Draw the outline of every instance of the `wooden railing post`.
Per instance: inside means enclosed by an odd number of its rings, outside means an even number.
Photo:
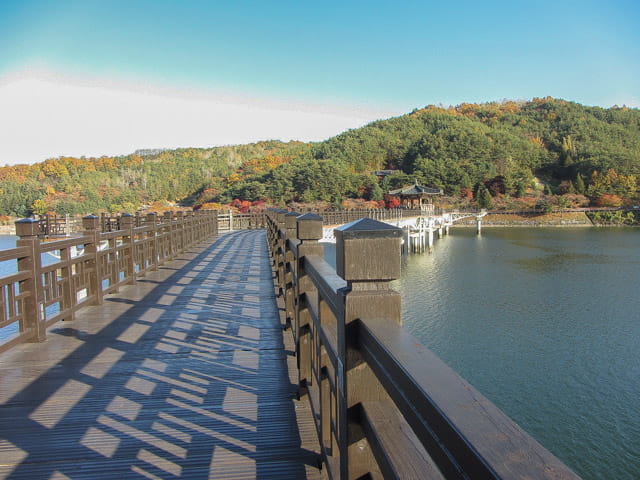
[[[196,222],[195,224],[196,230],[196,236],[197,242],[201,242],[205,235],[205,224],[204,220],[205,210],[199,210],[194,214],[196,214],[195,218]]]
[[[212,213],[212,236],[217,237],[219,233],[218,230],[218,210],[213,210]]]
[[[202,241],[206,238],[207,238],[209,231],[209,222],[207,210],[203,210],[202,212],[201,219],[202,226],[201,231],[200,241]]]
[[[277,254],[278,232],[278,227],[276,215],[278,211],[275,209],[270,209],[269,214],[268,232],[267,233],[270,252],[270,256],[272,269],[274,273],[274,275],[277,270]]]
[[[298,248],[298,259],[296,263],[298,283],[297,290],[296,321],[294,326],[296,343],[296,355],[298,363],[298,376],[299,396],[306,393],[307,383],[311,381],[311,341],[310,328],[311,316],[309,310],[309,300],[306,293],[316,290],[313,283],[305,271],[302,259],[307,255],[323,256],[323,248],[318,241],[322,238],[322,217],[312,213],[307,213],[296,218],[296,236],[300,241]]]
[[[184,214],[184,250],[192,245],[192,212],[187,210]]]
[[[157,227],[157,215],[154,211],[146,214],[146,223],[149,229],[147,233],[147,236],[152,239],[150,243],[151,256],[151,270],[157,271],[158,267],[158,250]]]
[[[206,238],[208,229],[207,217],[207,213],[205,209],[200,211],[199,222],[200,226],[199,231],[199,240],[200,242],[204,240]]]
[[[287,238],[296,238],[297,232],[297,219],[301,214],[295,211],[291,211],[284,214],[285,228]]]
[[[172,260],[173,256],[173,236],[172,229],[173,211],[166,211],[163,215],[163,220],[165,224],[166,238],[165,242],[166,248],[166,260]]]
[[[123,239],[123,243],[128,244],[127,249],[129,253],[129,261],[127,264],[127,270],[126,274],[129,280],[127,283],[132,285],[137,283],[137,273],[136,271],[137,257],[135,235],[133,230],[134,228],[134,218],[131,214],[125,213],[120,216],[120,230],[124,231]]]
[[[283,253],[284,251],[284,244],[283,239],[280,234],[281,230],[285,230],[285,218],[286,210],[280,210],[276,212],[277,230],[277,244],[276,257],[277,261],[276,265],[277,277],[277,282],[280,296],[284,291],[285,284],[284,283],[284,275],[285,261]]]
[[[60,269],[61,270],[62,284],[62,299],[60,305],[60,311],[68,311],[71,313],[63,319],[66,320],[71,321],[75,319],[75,313],[73,308],[77,302],[76,291],[74,288],[73,267],[71,261],[71,247],[64,247],[59,250],[60,254],[60,259],[63,265]]]
[[[197,211],[192,211],[190,220],[191,224],[190,223],[191,235],[191,245],[195,244],[199,242],[199,231],[198,227],[199,217],[199,210]]]
[[[185,233],[184,226],[185,228],[184,221],[184,211],[176,211],[176,253],[180,253],[184,251],[185,247]]]
[[[294,299],[293,276],[293,272],[290,272],[288,266],[292,264],[294,259],[294,253],[288,248],[287,241],[295,239],[297,234],[297,224],[296,220],[300,213],[291,211],[285,214],[285,238],[283,246],[284,250],[284,265],[285,319],[285,329],[292,327],[294,320]]]
[[[358,412],[352,413],[353,408],[365,400],[382,400],[388,398],[373,372],[363,359],[357,348],[357,330],[355,321],[362,318],[382,318],[388,321],[401,323],[401,298],[399,293],[391,289],[390,282],[401,276],[401,229],[369,218],[365,218],[335,229],[336,243],[336,273],[347,282],[347,292],[345,296],[345,315],[342,333],[338,332],[338,353],[343,362],[344,395],[345,403],[339,406],[338,418],[349,421],[341,423],[339,439],[344,439],[340,447],[341,459],[347,458],[346,465],[342,464],[341,468],[344,478],[357,478],[377,468],[377,464],[370,448],[354,418]]]
[[[94,272],[90,276],[87,294],[88,296],[95,295],[95,304],[101,305],[103,301],[103,294],[101,280],[101,267],[99,253],[101,222],[100,218],[94,215],[88,215],[83,218],[82,223],[85,236],[89,238],[88,243],[84,243],[84,252],[92,257],[88,267]],[[76,293],[72,291],[72,296]]]
[[[34,219],[25,218],[15,222],[16,234],[19,238],[16,242],[16,247],[26,247],[30,250],[28,256],[18,259],[18,270],[30,272],[30,278],[19,282],[19,294],[30,292],[23,302],[22,321],[19,327],[21,332],[25,330],[32,330],[33,334],[30,341],[41,342],[45,340],[46,332],[42,319],[42,314],[40,305],[42,296],[41,276],[40,241],[38,237],[40,230],[40,222]]]

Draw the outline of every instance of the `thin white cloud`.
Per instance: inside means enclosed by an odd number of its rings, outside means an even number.
[[[32,163],[59,156],[94,156],[127,154],[141,148],[203,147],[246,143],[268,139],[314,141],[322,140],[351,128],[356,128],[376,119],[391,116],[393,112],[308,104],[299,104],[205,92],[188,91],[76,78],[34,72],[0,78],[0,164]]]

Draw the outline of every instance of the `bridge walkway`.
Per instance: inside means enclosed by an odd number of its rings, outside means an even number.
[[[80,309],[74,321],[53,324],[44,343],[22,344],[0,355],[0,479],[94,479],[325,478],[316,466],[318,448],[310,409],[295,400],[295,357],[281,330],[264,230],[233,232],[219,236],[214,243],[195,247],[116,294],[106,296],[103,305]]]

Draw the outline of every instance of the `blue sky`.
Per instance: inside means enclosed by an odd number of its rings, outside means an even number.
[[[592,1],[417,2],[355,1],[334,2],[266,1],[53,1],[0,1],[0,90],[11,83],[13,99],[17,82],[36,77],[59,87],[91,85],[180,97],[195,95],[240,106],[259,104],[283,112],[325,110],[335,127],[343,130],[380,117],[404,113],[429,104],[454,104],[551,95],[591,105],[610,106],[614,104],[640,106],[640,3],[634,0]],[[234,142],[218,138],[200,140],[201,145]],[[274,133],[287,140],[286,121],[282,116],[282,133]],[[317,137],[338,134],[319,127]],[[248,139],[260,138],[259,125],[254,132]],[[0,152],[0,164],[9,160]],[[45,88],[33,82],[28,88]],[[52,157],[65,153],[51,150]],[[334,121],[340,115],[346,122]]]

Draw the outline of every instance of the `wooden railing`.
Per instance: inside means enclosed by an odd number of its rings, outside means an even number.
[[[39,224],[39,231],[41,235],[51,238],[56,237],[67,236],[77,231],[77,221],[75,216],[65,215],[66,216],[51,215],[47,214],[39,216],[38,220]]]
[[[220,211],[218,217],[218,225],[219,231],[225,231],[251,229],[261,229],[266,228],[266,216],[263,212],[241,213],[233,213],[229,211]]]
[[[355,209],[333,210],[310,210],[309,213],[313,213],[322,217],[323,225],[341,225],[364,218],[371,218],[382,221],[387,220],[396,220],[408,217],[413,217],[424,215],[424,211],[417,209]],[[225,212],[219,212],[218,219],[219,231],[250,229],[261,229],[267,227],[267,212],[244,213],[233,213],[229,211]]]
[[[324,225],[342,225],[364,218],[370,218],[382,221],[387,220],[395,220],[410,217],[421,216],[424,212],[418,209],[405,209],[397,208],[395,209],[356,209],[346,210],[316,211],[312,212],[322,217]]]
[[[322,236],[322,218],[312,213],[301,215],[293,212],[271,211],[268,217],[268,241],[277,288],[284,304],[284,326],[292,331],[298,365],[299,394],[309,399],[313,411],[324,464],[331,479],[373,478],[538,479],[574,479],[578,477],[481,394],[402,328],[400,295],[390,288],[390,282],[400,276],[400,229],[371,219],[365,219],[336,229],[336,270],[325,262],[319,240]]]
[[[87,305],[101,304],[104,294],[116,292],[124,284],[135,284],[138,277],[172,259],[179,253],[194,244],[217,234],[217,211],[167,212],[160,218],[153,212],[142,218],[126,214],[117,217],[117,228],[103,233],[105,225],[101,218],[93,215],[83,217],[83,234],[61,240],[43,242],[38,238],[42,235],[39,220],[25,219],[16,221],[17,248],[0,251],[0,262],[17,262],[17,273],[0,277],[0,328],[16,325],[16,333],[0,345],[0,352],[22,342],[45,340],[47,327],[60,320],[72,320],[77,310]]]

